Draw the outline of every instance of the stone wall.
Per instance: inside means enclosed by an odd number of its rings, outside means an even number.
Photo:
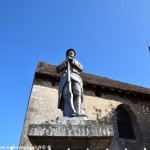
[[[108,149],[117,150],[123,150],[127,147],[127,150],[143,150],[145,146],[145,148],[150,149],[150,102],[147,100],[139,100],[141,99],[136,100],[115,95],[111,95],[107,93],[103,93],[100,97],[95,96],[95,92],[94,91],[85,89],[84,92],[84,102],[86,115],[87,115],[89,120],[95,120],[99,122],[101,121],[112,122],[114,126],[115,134],[115,136],[111,145]],[[27,109],[25,121],[23,130],[20,142],[20,146],[31,146],[31,144],[27,136],[27,132],[28,130],[29,124],[38,124],[43,123],[47,121],[54,120],[56,120],[57,117],[62,116],[62,112],[58,109],[57,108],[58,90],[57,92],[58,86],[58,84],[51,83],[50,80],[44,80],[39,78],[35,78],[34,81]],[[136,140],[131,140],[119,139],[118,134],[116,120],[115,109],[122,104],[131,112],[131,115],[133,122],[136,138]]]

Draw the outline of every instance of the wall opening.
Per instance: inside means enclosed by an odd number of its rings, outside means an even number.
[[[136,139],[135,136],[133,125],[131,116],[129,112],[127,110],[120,106],[118,106],[118,108],[116,110],[117,120],[117,124],[118,128],[119,138],[130,139],[136,140],[134,139]]]

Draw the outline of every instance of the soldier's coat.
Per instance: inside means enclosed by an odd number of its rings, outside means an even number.
[[[64,100],[63,95],[62,95],[64,87],[67,81],[67,66],[65,62],[62,62],[56,69],[56,70],[58,73],[62,72],[62,75],[60,79],[58,93],[58,108],[62,110],[63,110]],[[81,77],[79,75],[81,71],[82,73],[83,67],[76,59],[73,59],[71,64],[70,65],[70,74],[71,80],[73,80],[79,83],[81,87],[82,94],[81,97],[83,103],[83,83]]]

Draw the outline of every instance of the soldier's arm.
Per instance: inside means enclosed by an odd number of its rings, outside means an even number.
[[[83,70],[83,67],[77,60],[73,59],[71,65],[80,72],[84,71]]]

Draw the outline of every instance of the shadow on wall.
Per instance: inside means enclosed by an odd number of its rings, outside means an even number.
[[[142,144],[140,145],[142,146],[144,142],[143,140],[143,136],[140,127],[139,120],[137,120],[137,117],[129,105],[123,104],[121,104],[117,106],[116,109],[112,109],[106,116],[102,117],[102,110],[95,107],[92,108],[94,109],[97,117],[97,121],[100,122],[107,122],[112,124],[114,129],[114,138],[111,147],[113,148],[116,143],[118,143],[119,147],[125,147],[123,146],[129,147],[129,150],[132,147],[138,147],[138,144]],[[145,115],[147,115],[146,113]]]

